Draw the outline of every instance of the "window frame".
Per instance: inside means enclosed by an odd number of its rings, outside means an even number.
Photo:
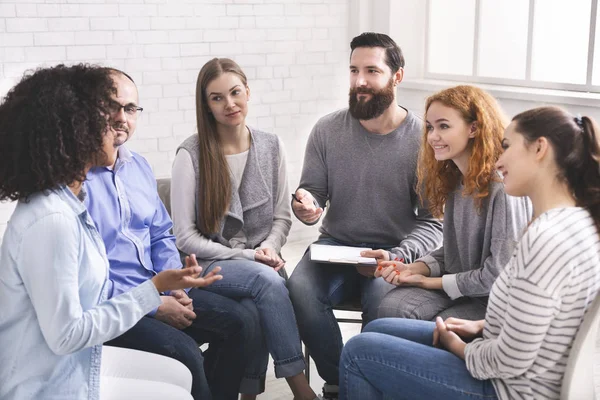
[[[475,13],[473,53],[473,75],[446,74],[429,72],[429,50],[430,32],[429,28],[432,0],[427,0],[425,14],[425,37],[424,60],[424,79],[455,81],[497,85],[547,89],[566,90],[580,92],[600,92],[600,85],[593,85],[592,80],[594,61],[594,53],[598,6],[598,0],[591,0],[590,29],[589,28],[586,84],[563,83],[535,80],[531,80],[531,66],[535,4],[535,0],[529,0],[529,14],[527,30],[526,69],[524,79],[516,79],[478,76],[479,48],[479,37],[481,0],[475,0]]]

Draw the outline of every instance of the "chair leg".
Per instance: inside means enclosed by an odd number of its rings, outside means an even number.
[[[308,347],[306,345],[304,346],[305,352],[305,374],[307,382],[310,384],[310,356]]]

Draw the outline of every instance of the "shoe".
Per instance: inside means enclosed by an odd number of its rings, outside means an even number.
[[[322,390],[323,392],[322,399],[325,400],[337,400],[338,398],[339,390],[339,386],[337,385],[332,385],[325,383]]]

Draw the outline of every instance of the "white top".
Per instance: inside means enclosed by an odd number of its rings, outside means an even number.
[[[582,208],[572,207],[551,210],[539,216],[531,225],[521,240],[509,263],[494,284],[490,293],[482,339],[476,339],[465,347],[466,366],[474,378],[481,379],[491,379],[500,399],[559,399],[562,381],[565,371],[570,350],[585,313],[596,297],[600,288],[600,239],[592,218],[588,211]]]
[[[243,151],[245,152],[225,156],[227,162],[233,179],[233,190],[238,191],[240,186],[246,163],[248,158],[249,150]],[[230,239],[230,243],[232,248],[245,248],[246,246],[247,239],[242,229],[240,232],[239,232]]]
[[[177,246],[183,251],[189,254],[195,253],[201,259],[245,259],[254,260],[255,249],[246,249],[246,238],[242,230],[229,241],[231,248],[211,240],[200,233],[196,226],[196,177],[191,157],[187,151],[179,151],[175,158],[172,171],[172,188],[177,187],[178,192],[176,196],[171,196],[171,207]],[[278,192],[274,206],[273,225],[270,233],[266,239],[260,244],[259,248],[271,248],[279,252],[285,241],[291,225],[291,219],[290,202],[286,195],[289,191],[287,179],[286,160],[285,150],[280,139],[279,147]],[[239,188],[247,160],[248,151],[238,154],[225,156],[234,179],[234,188]]]

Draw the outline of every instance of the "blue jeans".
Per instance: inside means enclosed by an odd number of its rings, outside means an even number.
[[[395,287],[380,278],[374,279],[365,277],[357,272],[354,266],[318,263],[311,262],[308,250],[293,272],[288,282],[288,287],[298,322],[301,337],[308,348],[316,364],[319,374],[328,384],[337,385],[339,374],[339,361],[343,345],[340,329],[333,312],[332,306],[353,298],[361,297],[363,325],[376,318],[379,304],[386,293]],[[349,245],[330,238],[321,238],[315,243],[333,245]],[[389,247],[374,244],[359,244],[358,247],[370,247],[379,249]]]
[[[273,357],[276,377],[290,377],[301,373],[305,367],[294,311],[288,293],[285,280],[269,266],[251,260],[222,260],[211,263],[206,269],[204,273],[208,273],[216,266],[220,266],[222,279],[204,289],[242,302],[246,308],[248,312],[258,316],[262,332],[259,337],[254,339],[248,350],[254,353],[248,355],[249,362],[246,372],[246,376],[265,377],[269,352]]]
[[[204,400],[237,399],[245,367],[248,363],[248,355],[245,351],[246,346],[251,342],[252,332],[258,329],[259,322],[238,302],[201,289],[191,289],[188,295],[193,301],[194,311],[197,317],[189,328],[180,330],[151,317],[144,317],[128,331],[105,344],[111,346],[129,348],[162,355],[176,359],[185,364],[192,373],[192,397]],[[203,355],[199,348],[201,343],[209,343],[209,348]]]
[[[435,322],[406,319],[384,318],[369,323],[361,334],[350,339],[343,351],[340,363],[340,385],[339,398],[344,400],[361,399],[382,399],[387,398],[412,400],[449,399],[497,399],[495,390],[490,380],[477,380],[471,376],[464,361],[450,352],[432,346]]]

